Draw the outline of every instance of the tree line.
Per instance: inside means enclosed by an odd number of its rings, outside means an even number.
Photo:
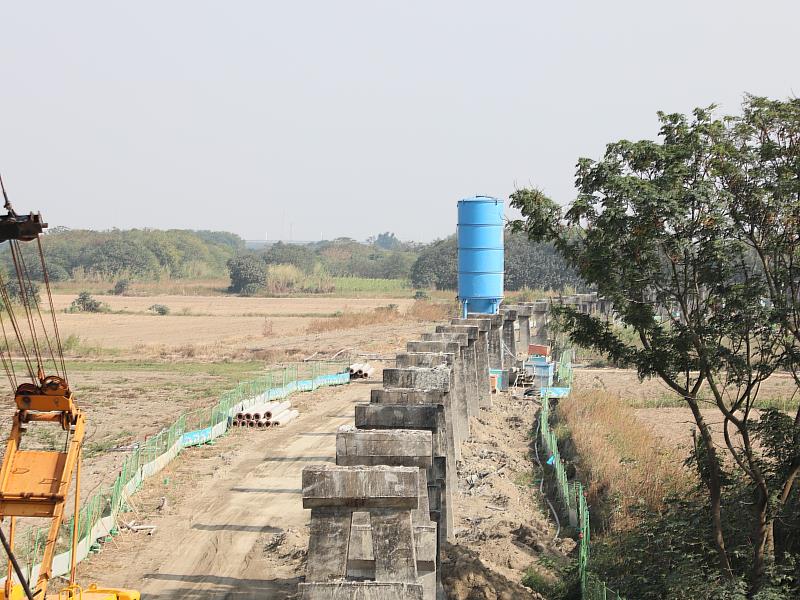
[[[401,243],[392,233],[383,233],[364,244],[347,238],[304,245],[277,243],[262,251],[240,253],[228,262],[232,293],[256,294],[270,287],[270,280],[286,276],[288,271],[275,269],[277,265],[291,266],[296,270],[294,275],[305,292],[325,291],[326,285],[320,283],[326,275],[336,277],[360,277],[372,279],[407,279],[413,287],[426,289],[453,290],[457,288],[458,269],[457,262],[457,241],[455,235],[425,245]],[[551,244],[534,242],[522,235],[507,232],[505,242],[505,288],[512,291],[527,288],[562,290],[566,285],[581,289],[585,287],[573,269],[560,257]]]
[[[42,244],[50,280],[62,281],[78,278],[93,278],[111,281],[122,279],[152,280],[164,277],[186,278],[224,277],[227,272],[227,261],[238,252],[244,249],[244,240],[232,233],[211,231],[159,230],[142,229],[101,231],[77,230],[56,227],[42,236]],[[42,276],[36,248],[31,244],[22,244],[25,260],[33,278],[41,281]],[[2,260],[7,272],[13,272],[10,254],[4,246]]]
[[[54,281],[77,279],[95,279],[109,282],[158,280],[163,278],[190,279],[230,277],[231,292],[251,294],[269,292],[270,285],[279,287],[275,293],[289,293],[294,290],[312,293],[330,291],[334,277],[405,280],[415,287],[427,289],[455,290],[457,286],[457,243],[455,235],[427,244],[401,242],[392,232],[382,232],[364,242],[343,238],[309,244],[276,243],[259,250],[248,250],[242,237],[228,232],[142,229],[101,231],[79,230],[55,227],[42,237],[49,277]],[[505,239],[506,290],[517,290],[525,287],[560,290],[565,286],[583,288],[580,279],[558,254],[550,243],[532,242],[523,235],[508,232]],[[39,282],[42,278],[35,247],[25,243],[22,247],[31,276]],[[7,273],[14,271],[9,254],[5,248],[0,256]],[[268,280],[268,272],[272,273],[272,285]]]

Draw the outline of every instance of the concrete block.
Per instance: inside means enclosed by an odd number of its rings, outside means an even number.
[[[479,328],[478,337],[475,341],[476,364],[478,387],[478,397],[479,407],[484,408],[490,408],[492,403],[489,376],[490,372],[489,359],[489,336],[491,329],[492,319],[471,318],[466,319],[454,319],[450,322],[455,325],[463,325],[476,326]]]
[[[444,397],[449,393],[438,390],[422,390],[414,388],[381,388],[371,390],[370,402],[378,404],[398,404],[402,405],[417,404],[438,404],[443,406],[449,401]]]
[[[306,581],[326,581],[345,578],[347,573],[347,557],[346,550],[350,544],[351,522],[352,512],[348,509],[324,507],[312,509],[309,544],[307,557],[306,576]]]
[[[423,585],[415,583],[385,582],[368,581],[368,582],[346,581],[318,583],[298,583],[298,589],[300,600],[423,600]]]
[[[448,334],[442,333],[423,333],[422,336],[423,341],[445,341],[450,342],[455,341],[462,347],[466,347],[470,341],[466,333],[452,333]]]
[[[428,468],[432,463],[432,432],[427,430],[393,429],[376,430],[372,429],[357,429],[351,426],[341,426],[337,432],[336,445],[336,464],[344,466],[363,465],[380,465]]]
[[[466,333],[469,340],[473,340],[477,339],[479,329],[475,326],[451,325],[436,325],[436,333]]]
[[[455,341],[414,340],[407,342],[407,351],[412,352],[434,352],[449,353],[457,355],[460,351],[461,344]]]
[[[413,467],[316,465],[304,468],[302,473],[303,503],[304,508],[314,508],[327,507],[416,509],[418,505],[418,469]]]
[[[396,367],[400,368],[417,367],[434,368],[432,367],[445,366],[452,367],[455,361],[456,355],[452,353],[430,352],[410,352],[400,353],[396,354],[395,363]]]
[[[383,379],[384,387],[389,388],[406,388],[431,389],[445,391],[450,391],[452,377],[450,368],[445,366],[441,366],[433,368],[419,368],[415,367],[403,368],[388,368],[383,370]]]
[[[372,510],[370,514],[375,565],[375,581],[416,583],[417,579],[416,558],[416,552],[410,513],[403,511],[379,510]]]

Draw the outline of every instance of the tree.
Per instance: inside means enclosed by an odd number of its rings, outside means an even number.
[[[156,257],[150,249],[128,238],[112,238],[87,251],[85,261],[92,263],[92,270],[105,276],[112,277],[127,272],[134,276],[142,277],[151,276],[159,271],[159,263]]]
[[[96,299],[87,291],[82,291],[75,300],[71,303],[69,308],[70,312],[88,312],[95,313],[102,312],[105,308],[104,304]]]
[[[759,231],[768,238],[779,237],[772,220],[779,214],[797,237],[798,192],[787,192],[785,179],[747,176],[775,170],[775,149],[767,138],[798,128],[797,109],[768,120],[748,113],[763,111],[758,101],[747,98],[744,117],[715,119],[710,109],[697,109],[692,119],[680,114],[659,114],[661,142],[624,140],[609,144],[601,161],[579,160],[576,178],[578,196],[566,211],[535,188],[513,193],[511,205],[521,210],[523,219],[512,223],[512,230],[525,232],[535,241],[550,241],[581,277],[612,303],[618,319],[637,334],[637,344],[624,340],[610,322],[563,307],[555,312],[574,343],[601,351],[620,366],[636,366],[640,377],[657,377],[685,401],[700,433],[695,457],[708,500],[719,576],[728,582],[743,574],[738,557],[741,550],[727,548],[722,507],[724,493],[733,494],[734,481],[742,481],[753,500],[738,508],[749,515],[751,558],[745,570],[753,594],[764,586],[764,576],[771,563],[773,522],[787,507],[782,495],[798,495],[792,483],[800,463],[800,413],[788,424],[779,417],[758,420],[753,411],[761,384],[778,370],[795,366],[799,340],[792,333],[787,303],[797,309],[797,300],[787,289],[798,290],[797,271],[787,267],[792,250],[780,261],[769,263],[787,285],[771,293],[770,274],[745,232]],[[720,451],[700,407],[703,401],[719,410],[726,444]],[[775,436],[794,441],[780,452],[770,452]],[[770,132],[747,136],[755,120]],[[794,164],[794,186],[797,179],[797,143],[787,164]],[[738,194],[736,181],[748,190]],[[767,449],[756,450],[758,441]]]
[[[566,285],[578,289],[586,286],[572,268],[568,266],[550,243],[535,243],[523,235],[506,232],[504,245],[505,249],[504,256],[505,267],[504,288],[512,291],[527,288],[563,290]]]
[[[292,265],[305,272],[309,272],[313,270],[316,259],[312,248],[306,245],[298,244],[288,244],[281,242],[277,242],[268,248],[263,255],[263,260],[268,264],[285,264]]]
[[[267,270],[266,265],[262,259],[252,254],[243,254],[230,259],[228,263],[229,274],[231,282],[229,291],[246,295],[253,295],[263,288],[265,284]]]
[[[438,289],[446,289],[455,290],[457,286],[457,243],[455,235],[450,237],[434,242],[422,250],[412,266],[410,274],[412,284],[416,287],[434,287]]]
[[[391,232],[384,232],[377,235],[374,240],[373,244],[379,248],[386,250],[399,250],[402,246],[402,242]]]

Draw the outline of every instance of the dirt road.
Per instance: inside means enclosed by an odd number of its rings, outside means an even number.
[[[294,596],[307,541],[308,512],[301,505],[300,478],[303,467],[315,463],[335,461],[335,431],[339,425],[353,423],[353,404],[368,401],[370,385],[353,384],[339,388],[323,389],[293,397],[303,416],[283,428],[267,431],[235,430],[215,445],[190,450],[133,498],[136,511],[122,517],[157,526],[154,536],[127,533],[117,537],[107,551],[81,565],[81,579],[138,587],[147,599],[282,599]],[[155,508],[166,496],[168,509],[159,511]]]

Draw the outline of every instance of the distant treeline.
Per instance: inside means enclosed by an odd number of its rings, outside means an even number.
[[[562,290],[567,286],[577,289],[583,289],[584,285],[572,269],[568,267],[550,244],[530,242],[523,234],[505,233],[505,289],[511,291],[527,288]],[[418,287],[434,287],[438,289],[457,289],[457,238],[453,235],[445,239],[437,241],[423,248],[412,267],[410,274],[411,283]]]
[[[232,292],[248,294],[266,293],[287,293],[293,290],[309,293],[331,291],[333,284],[329,277],[358,277],[374,279],[407,279],[413,287],[453,290],[457,287],[457,243],[455,235],[426,245],[402,244],[392,234],[384,233],[365,244],[346,238],[304,245],[278,243],[264,250],[241,253],[229,262]],[[562,290],[566,286],[583,289],[581,281],[556,253],[551,245],[530,242],[524,235],[507,233],[505,237],[505,289],[512,291],[527,288]]]
[[[41,238],[49,276],[54,281],[89,278],[112,281],[121,279],[148,280],[163,278],[190,278],[224,277],[227,273],[227,260],[244,249],[244,241],[237,235],[225,232],[177,230],[152,230],[146,229],[97,231],[54,228]],[[33,244],[22,244],[27,266],[33,277],[41,279],[37,250]],[[4,244],[2,259],[8,273],[11,269],[10,254]]]
[[[160,279],[191,279],[231,277],[231,291],[238,293],[291,293],[295,291],[315,293],[333,291],[333,278],[342,277],[408,281],[413,287],[449,290],[457,288],[457,245],[455,235],[429,244],[403,243],[391,232],[384,232],[364,242],[343,238],[303,245],[279,242],[260,250],[247,250],[243,238],[227,232],[147,229],[96,231],[55,228],[42,237],[50,278],[55,281],[78,279],[149,281]],[[548,244],[531,243],[523,236],[506,233],[506,289],[514,291],[525,287],[560,290],[565,286],[581,288],[580,281]],[[34,279],[42,279],[34,245],[23,244],[27,265]],[[1,256],[7,272],[11,271],[10,255],[5,247]]]

